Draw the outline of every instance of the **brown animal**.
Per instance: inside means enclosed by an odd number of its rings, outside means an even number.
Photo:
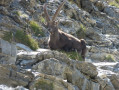
[[[81,39],[80,41],[78,38],[76,38],[73,36],[62,31],[58,29],[58,22],[56,21],[55,20],[58,14],[63,6],[65,2],[65,0],[59,7],[56,11],[56,12],[53,17],[52,20],[50,18],[46,8],[46,3],[44,6],[44,12],[46,17],[47,25],[46,25],[48,29],[48,30],[50,33],[49,41],[48,41],[50,49],[53,50],[61,49],[62,50],[69,51],[74,50],[81,54],[82,58],[85,59],[86,49],[86,45],[85,40]]]

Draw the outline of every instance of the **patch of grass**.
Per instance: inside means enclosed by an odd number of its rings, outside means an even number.
[[[41,23],[45,23],[46,21],[44,20],[46,19],[41,16],[40,19]]]
[[[119,0],[114,0],[118,3],[119,3]]]
[[[5,33],[4,31],[4,36],[1,38],[9,42],[12,42],[13,37],[13,33],[10,31],[6,31]]]
[[[14,36],[12,32],[5,32],[3,37],[2,38],[7,41],[10,42],[14,41],[13,40],[13,38],[14,38],[16,42],[24,44],[28,46],[32,49],[35,50],[39,48],[38,43],[35,39],[33,39],[31,35],[24,33],[23,30],[17,30],[15,34],[14,33]]]
[[[41,90],[39,89],[44,90],[53,90],[53,83],[51,82],[49,82],[41,79],[37,81],[35,85],[36,90]]]
[[[19,16],[21,15],[21,12],[19,11],[14,11],[13,13]]]
[[[61,51],[61,52],[66,54],[68,58],[69,57],[71,59],[75,60],[84,61],[81,56],[80,54],[79,56],[79,53],[75,51],[65,52],[66,51]]]
[[[17,42],[24,44],[28,46],[32,49],[34,50],[38,49],[39,45],[38,47],[38,42],[34,39],[33,39],[31,35],[27,34],[24,33],[23,30],[16,30],[18,31],[14,34],[16,35],[14,36]]]
[[[114,6],[118,8],[119,8],[119,4],[117,3],[118,2],[118,0],[117,0],[117,2],[116,2],[116,1],[111,1],[110,0],[109,5]]]
[[[108,55],[104,58],[109,61],[115,61],[115,60],[113,56],[109,54],[110,55]]]
[[[39,26],[37,22],[33,21],[30,21],[30,26],[32,29],[33,33],[37,36],[40,36],[38,35],[43,36],[45,35],[43,31],[41,26]]]
[[[80,24],[80,28],[76,33],[77,37],[80,39],[87,37],[86,36],[85,32],[86,34],[86,29],[83,24]]]

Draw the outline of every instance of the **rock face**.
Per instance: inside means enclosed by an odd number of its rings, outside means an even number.
[[[0,40],[0,54],[1,52],[0,56],[1,58],[0,59],[0,63],[3,64],[15,64],[16,61],[17,49],[15,44],[11,44],[8,42],[1,39]]]
[[[66,89],[71,90],[92,90],[109,90],[107,89],[113,90],[117,89],[118,90],[118,88],[116,85],[118,82],[118,80],[117,81],[113,81],[113,75],[116,75],[115,77],[118,79],[118,77],[116,74],[108,74],[110,71],[107,72],[108,71],[103,71],[108,69],[108,66],[107,68],[104,64],[105,67],[99,67],[103,70],[101,71],[100,69],[96,69],[97,64],[96,66],[96,64],[93,65],[93,64],[86,62],[77,61],[69,59],[65,54],[55,51],[45,50],[39,49],[40,52],[33,52],[35,53],[31,55],[31,53],[29,52],[22,52],[21,54],[17,54],[19,55],[17,61],[22,61],[18,64],[23,65],[24,65],[22,68],[25,68],[25,65],[26,63],[26,66],[29,64],[31,68],[32,66],[32,70],[34,74],[37,78],[32,82],[30,83],[30,87],[28,88],[32,89],[36,88],[37,89],[48,89],[55,90],[59,89],[64,90]],[[30,62],[28,61],[32,59],[33,60],[30,64],[29,63],[27,64],[26,62]],[[101,74],[102,71],[108,73],[106,74],[102,73]],[[114,70],[109,67],[110,70]],[[111,75],[112,77],[109,76]]]
[[[94,83],[88,80],[91,78],[95,78],[97,76],[97,72],[95,66],[94,66],[91,64],[86,63],[84,62],[80,63],[79,61],[79,63],[74,61],[74,62],[69,60],[69,64],[67,64],[56,59],[46,59],[39,63],[37,67],[35,65],[34,67],[36,70],[37,71],[41,73],[48,74],[46,75],[51,75],[62,79],[65,80],[70,83],[74,85],[80,89],[83,89],[84,87],[84,90],[87,88],[87,89],[92,88],[94,88],[87,85],[86,87],[86,84],[92,85]],[[87,69],[83,67],[88,64]],[[88,77],[83,76],[85,75]],[[82,66],[81,67],[81,68],[78,67]],[[57,89],[52,89],[55,90]],[[86,71],[88,72],[85,72]]]
[[[26,88],[32,90],[41,90],[39,89],[46,90],[119,90],[119,64],[117,63],[119,60],[119,10],[118,5],[119,7],[119,2],[116,0],[67,0],[64,6],[56,19],[60,21],[59,26],[60,29],[65,32],[73,35],[79,38],[84,38],[87,43],[88,52],[86,58],[86,62],[82,61],[77,61],[70,59],[63,53],[56,51],[52,51],[48,49],[48,40],[49,33],[48,32],[47,27],[43,24],[46,23],[43,8],[44,3],[47,3],[47,9],[50,16],[52,17],[62,0],[1,0],[0,3],[0,62],[0,85],[0,90],[2,86],[3,87],[8,88],[10,87],[14,89],[24,89]],[[15,44],[7,42],[1,37],[5,36],[5,32],[12,32],[12,40],[15,42],[14,34],[18,31],[16,30],[21,30],[27,34],[29,34],[39,42],[39,46],[43,48],[47,48],[47,49],[41,49],[34,51],[20,43]],[[37,37],[35,34],[37,31],[42,29],[45,34],[43,37],[38,34]],[[35,22],[34,25],[31,25],[31,21]],[[113,2],[113,6],[109,5]],[[8,34],[6,38],[10,38]]]
[[[16,65],[10,65],[8,64],[0,65],[0,74],[0,84],[3,84],[9,86],[9,87],[24,86],[23,88],[27,86],[29,86],[27,88],[31,90],[36,89],[59,90],[57,89],[63,90],[67,90],[65,89],[72,90],[112,90],[119,89],[118,84],[118,75],[114,74],[105,74],[100,75],[100,70],[98,67],[98,69],[92,63],[90,63],[82,61],[77,61],[70,59],[64,54],[60,52],[56,51],[52,51],[48,49],[39,49],[39,50],[35,52],[31,51],[19,51],[17,55]],[[108,70],[107,69],[109,68],[105,66],[106,67],[99,67],[102,69]],[[117,65],[119,64],[115,65],[115,68],[119,66]],[[111,69],[111,68],[109,69],[113,71],[116,69]],[[26,71],[27,69],[31,69],[30,71]]]
[[[6,0],[8,1],[4,0],[1,0],[0,5],[5,6],[9,5],[13,0]]]
[[[17,67],[15,65],[11,65],[5,64],[7,65],[0,65],[0,72],[3,72],[1,73],[0,74],[0,84],[4,84],[8,86],[14,87],[19,86],[27,86],[32,79],[32,77],[29,77],[29,75],[21,73],[17,71]]]

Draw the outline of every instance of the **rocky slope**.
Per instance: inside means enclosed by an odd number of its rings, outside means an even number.
[[[46,23],[43,8],[44,3],[47,3],[48,11],[52,17],[57,8],[62,1],[63,0],[4,0],[0,0],[0,39],[0,56],[0,89],[4,90],[8,89],[15,90],[40,90],[38,89],[45,90],[119,90],[119,55],[119,4],[119,0],[70,0],[66,2],[57,19],[60,21],[59,26],[63,31],[71,34],[79,38],[84,38],[87,43],[88,53],[87,51],[86,61],[81,61],[69,59],[69,58],[66,54],[56,51],[52,51],[48,49],[48,45],[47,43],[49,34],[46,27],[44,27],[44,23]],[[45,49],[38,49],[38,47],[43,48]]]

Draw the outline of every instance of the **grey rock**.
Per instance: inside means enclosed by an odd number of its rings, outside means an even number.
[[[0,14],[7,15],[9,14],[8,10],[4,7],[2,6],[0,6]]]
[[[38,89],[51,90],[68,90],[66,89],[71,90],[81,90],[79,88],[74,85],[72,85],[72,84],[67,82],[67,81],[61,79],[50,75],[43,74],[39,74],[38,78],[31,83],[30,86],[30,90]]]
[[[12,90],[29,90],[25,88],[26,87],[20,86],[15,87],[15,88],[4,85],[0,85],[0,90],[7,90],[11,89]]]
[[[25,0],[20,0],[20,3],[24,8],[29,9],[31,8],[29,7],[33,8],[36,4],[36,1],[34,0],[27,0],[29,1]]]
[[[93,3],[92,4],[91,0],[82,0],[80,1],[81,3],[81,8],[85,9],[87,12],[91,13],[93,11],[98,11],[97,7],[95,7]]]
[[[0,72],[3,72],[1,73],[0,74],[0,84],[4,84],[5,85],[14,87],[19,86],[27,86],[28,84],[32,79],[31,77],[30,77],[26,74],[21,73],[17,71],[17,67],[14,65],[10,65],[6,64],[8,65],[0,65]]]
[[[106,6],[104,9],[104,12],[110,16],[113,17],[115,17],[117,20],[119,16],[118,10],[119,11],[118,7],[117,9],[114,7],[110,6]]]
[[[2,53],[6,54],[7,55],[11,55],[11,47],[10,43],[1,39],[0,41],[1,43]]]
[[[113,71],[117,73],[119,72],[119,63],[118,63],[114,66]]]
[[[5,41],[4,40],[0,39],[0,44],[1,45],[0,48],[1,48],[1,52],[0,53],[1,53],[1,55],[4,56],[1,58],[1,61],[3,61],[4,65],[5,63],[9,63],[9,64],[15,64],[16,60],[17,49],[15,44],[11,44],[11,43],[9,43],[9,42]],[[5,61],[2,60],[5,59]],[[7,61],[5,62],[5,61]],[[2,62],[1,62],[2,63]]]
[[[11,4],[10,3],[14,0],[1,0],[0,3],[0,5],[6,6]]]
[[[115,89],[116,90],[118,90],[119,88],[119,84],[118,86],[119,80],[119,76],[114,74],[110,75],[107,77],[110,78],[111,82]]]

